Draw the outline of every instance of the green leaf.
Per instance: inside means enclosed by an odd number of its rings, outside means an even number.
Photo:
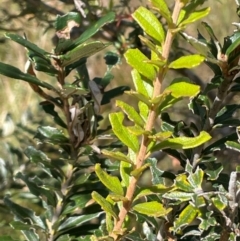
[[[134,201],[142,197],[144,197],[148,195],[157,194],[165,194],[165,193],[170,191],[173,187],[166,187],[166,186],[162,184],[157,184],[159,185],[155,185],[148,187],[140,188],[137,192],[137,194],[134,199]]]
[[[82,33],[80,37],[75,40],[65,51],[68,51],[76,47],[84,42],[90,38],[101,28],[106,24],[114,21],[115,19],[115,13],[113,12],[109,12],[105,15],[95,23],[91,26],[87,28],[87,30]]]
[[[214,165],[212,169],[209,169],[209,168],[203,171],[208,175],[208,180],[217,180],[219,176],[223,169],[223,165],[220,163],[214,163]]]
[[[41,102],[40,104],[45,112],[53,117],[54,122],[60,126],[66,129],[67,127],[67,126],[63,120],[62,120],[57,111],[53,110],[55,109],[55,105],[49,102]]]
[[[156,54],[156,56],[161,56],[161,47],[157,45],[154,44],[151,40],[146,37],[144,37],[140,35],[138,36],[142,43],[148,47],[152,52]],[[157,67],[162,67],[166,65],[166,61],[155,60],[157,62],[153,62],[155,61],[153,60],[150,60],[145,62],[150,63],[156,66]]]
[[[162,141],[167,139],[171,137],[173,133],[174,132],[168,131],[164,131],[166,132],[160,132],[154,135],[150,136],[149,137],[149,138],[154,140],[155,141]]]
[[[185,192],[189,192],[192,193],[194,192],[193,188],[187,179],[187,176],[184,174],[181,174],[177,175],[177,176],[175,180],[175,186],[178,187],[176,188]]]
[[[116,176],[112,176],[110,175],[106,172],[102,170],[100,164],[96,164],[95,166],[95,170],[96,174],[102,183],[110,190],[115,194],[122,195],[123,197],[124,193],[123,189],[119,180]]]
[[[167,215],[172,209],[173,208],[169,208],[165,209],[163,205],[163,204],[160,203],[156,201],[152,201],[150,202],[140,203],[135,205],[132,209],[142,214],[145,214],[149,216],[156,217],[163,217]]]
[[[207,154],[214,153],[212,152],[218,150],[222,150],[226,147],[225,145],[226,141],[234,141],[238,139],[237,133],[236,132],[234,133],[229,134],[231,135],[227,135],[220,139],[214,142],[210,145],[205,148],[203,152],[204,155],[209,155]]]
[[[70,200],[64,208],[62,214],[63,216],[68,214],[72,214],[72,216],[75,212],[78,213],[80,209],[81,209],[85,208],[87,203],[91,200],[91,195],[90,193],[84,194],[80,194],[82,193],[71,196]],[[75,185],[77,185],[76,182]]]
[[[171,91],[167,91],[167,90],[165,91],[161,94],[155,97],[150,100],[151,103],[156,106],[160,106],[167,98],[167,97],[171,95]]]
[[[143,128],[136,125],[134,126],[128,126],[127,128],[131,134],[135,135],[136,136],[144,135],[148,135],[152,133],[149,131],[147,131]]]
[[[41,71],[50,75],[56,75],[58,74],[58,70],[52,65],[50,60],[49,59],[45,59],[37,55],[31,51],[29,54],[28,52],[28,54],[34,65],[35,70],[40,71]]]
[[[41,198],[47,199],[46,202],[54,207],[55,207],[57,202],[57,198],[55,192],[46,187],[40,187],[45,185],[38,185],[36,178],[37,177],[31,178],[30,178],[26,175],[25,175],[20,172],[18,172],[15,176],[15,178],[18,178],[25,182],[32,194],[33,194]]]
[[[187,56],[183,56],[174,61],[169,64],[169,68],[177,69],[186,68],[193,68],[201,64],[205,59],[206,58],[200,55],[189,55]]]
[[[208,230],[212,225],[213,227],[217,225],[217,221],[216,221],[215,217],[212,216],[213,212],[214,211],[211,211],[206,213],[204,212],[200,214],[202,215],[198,215],[198,219],[202,221],[201,222],[199,226],[200,229],[203,230]]]
[[[238,110],[240,107],[240,105],[234,104],[230,105],[225,105],[217,114],[217,116],[214,121],[214,124],[219,124],[217,123],[221,124],[221,122],[223,122],[229,119],[233,116],[234,112]]]
[[[137,70],[135,69],[134,68],[131,72],[132,77],[133,81],[136,91],[146,96],[147,97],[151,98],[153,93],[153,84],[148,81],[147,81],[143,78],[141,76]]]
[[[151,164],[150,166],[150,170],[151,172],[152,178],[151,180],[153,185],[164,184],[164,177],[163,179],[162,174],[165,172],[161,170],[157,167],[157,159],[153,158],[149,158],[148,157],[147,162]]]
[[[227,141],[225,144],[228,149],[234,150],[238,152],[240,152],[240,144],[237,142],[231,141]]]
[[[19,241],[19,238],[18,240],[14,239],[13,238],[9,236],[3,235],[4,236],[0,236],[0,241]]]
[[[134,169],[130,174],[131,174],[131,176],[138,178],[142,173],[144,171],[152,164],[149,163],[147,163],[145,164],[139,168]]]
[[[125,91],[131,89],[127,86],[121,86],[114,88],[108,91],[105,91],[102,98],[101,105],[104,105],[110,103],[111,99],[112,99],[118,96],[123,94],[124,92]]]
[[[109,46],[109,44],[105,44],[99,41],[95,41],[93,42],[83,43],[72,50],[66,53],[65,55],[61,56],[61,57],[63,60],[61,64],[62,67],[72,64],[82,58],[88,57],[102,50],[108,46]]]
[[[202,187],[201,189],[204,174],[203,170],[198,167],[197,168],[195,172],[196,173],[191,173],[188,178],[189,183],[190,183],[195,190],[202,190]]]
[[[32,224],[33,224],[42,229],[45,230],[46,228],[44,223],[40,217],[35,215],[35,214],[36,213],[31,210],[21,206],[13,202],[7,197],[4,198],[4,203],[11,211],[16,217],[19,220],[25,223]]]
[[[190,204],[180,213],[180,215],[179,216],[174,223],[174,228],[175,232],[176,232],[183,227],[190,224],[196,217],[198,213],[198,209],[197,209]]]
[[[98,213],[89,214],[85,214],[80,216],[76,216],[67,218],[58,228],[57,231],[59,231],[64,230],[64,231],[75,228],[98,217],[102,214],[102,212],[98,212]]]
[[[183,20],[179,25],[179,27],[181,27],[187,25],[196,21],[208,15],[210,11],[210,10],[209,6],[208,8],[203,8],[205,9],[198,10],[190,14],[187,18],[188,19]]]
[[[114,212],[112,204],[105,199],[99,194],[97,192],[93,191],[92,193],[92,197],[101,207],[104,211],[112,216],[117,219],[117,214]]]
[[[128,130],[123,124],[122,121],[123,123],[124,116],[122,112],[117,112],[119,113],[111,113],[109,116],[110,122],[112,126],[114,134],[118,137],[120,141],[121,141],[135,152],[137,152],[139,148],[139,144],[138,140],[136,136],[131,135]]]
[[[134,96],[135,97],[140,101],[144,103],[148,106],[150,107],[151,105],[150,98],[149,98],[142,94],[135,91],[131,91],[133,90],[129,91],[125,91],[125,93],[131,96]]]
[[[137,125],[141,127],[144,127],[144,123],[145,124],[143,120],[136,110],[135,109],[135,108],[122,101],[118,100],[116,102],[116,106],[120,107],[132,122]]]
[[[22,230],[22,232],[27,239],[27,241],[40,241],[40,239],[38,235],[35,231],[34,229],[30,230]]]
[[[191,200],[194,194],[195,193],[190,193],[178,191],[174,191],[167,193],[163,195],[163,197],[171,200],[174,200],[183,202]]]
[[[127,156],[120,152],[115,152],[104,150],[102,150],[101,153],[105,156],[109,158],[111,158],[115,160],[121,161],[122,162],[126,162],[132,164],[132,162]]]
[[[132,66],[134,68],[141,74],[147,78],[152,81],[156,78],[156,73],[157,75],[155,68],[150,64],[144,62],[150,60],[138,49],[129,49],[124,55],[128,64]]]
[[[28,146],[24,152],[24,153],[29,159],[31,161],[35,163],[45,164],[43,165],[48,166],[50,164],[51,160],[45,153],[39,150],[38,150],[31,146]]]
[[[171,138],[167,139],[156,145],[151,149],[151,152],[156,151],[167,148],[178,149],[189,149],[194,148],[203,144],[211,139],[211,137],[207,132],[203,131],[201,132],[200,132],[199,136],[195,137],[181,137]]]
[[[155,9],[167,20],[168,24],[170,24],[171,25],[173,21],[172,22],[171,12],[170,12],[168,7],[165,1],[163,0],[150,0],[150,2],[154,8]]]
[[[218,64],[218,61],[210,51],[210,48],[207,43],[193,37],[186,34],[187,33],[182,33],[182,34],[187,41],[203,56],[207,59],[207,61]]]
[[[60,130],[56,128],[48,126],[39,126],[37,130],[39,134],[40,134],[44,137],[50,140],[54,143],[67,143],[69,142],[68,138],[64,135],[63,131]]]
[[[140,6],[132,15],[133,17],[145,32],[154,39],[157,43],[162,44],[165,40],[165,33],[163,28],[161,24],[155,15],[150,11],[144,7]]]
[[[79,87],[75,85],[70,84],[66,84],[63,86],[62,93],[65,95],[75,94],[78,95],[83,95],[89,93],[89,90],[84,88]]]
[[[13,221],[9,223],[11,224],[10,225],[13,229],[18,230],[29,230],[35,227],[34,226],[33,224],[27,224],[20,221]]]
[[[228,56],[238,47],[239,47],[240,43],[240,32],[238,31],[234,33],[234,35],[229,38],[232,43],[231,44],[227,49],[225,54]]]
[[[34,76],[23,72],[17,68],[13,66],[7,64],[1,63],[0,64],[0,74],[14,79],[18,79],[23,80],[31,84],[33,84],[46,88],[50,90],[55,90],[55,88],[51,85],[45,82],[41,81]]]
[[[36,45],[32,43],[20,36],[15,34],[10,33],[6,33],[5,36],[10,39],[14,41],[27,48],[27,49],[32,51],[40,56],[42,56],[43,58],[47,58],[46,57],[49,53],[40,48]]]
[[[169,91],[171,91],[171,95],[175,97],[175,98],[184,97],[193,97],[197,95],[200,91],[200,86],[198,85],[183,81],[185,80],[180,78],[179,79],[175,79],[175,81],[168,87],[164,90],[164,92]]]
[[[139,101],[138,104],[140,116],[145,120],[143,121],[147,121],[149,110],[149,109],[148,105],[141,101]]]
[[[70,12],[66,14],[61,16],[62,15],[57,15],[55,22],[55,27],[56,31],[63,30],[67,28],[68,26],[68,22],[73,21],[78,25],[82,24],[81,23],[81,17],[79,13],[77,12]],[[71,29],[68,30],[71,31]]]
[[[224,196],[218,195],[216,197],[212,197],[211,199],[214,205],[218,210],[223,211],[229,204],[228,205],[228,200],[225,198],[222,197]]]
[[[67,235],[62,235],[56,240],[59,241],[70,241],[73,239],[68,235],[70,234],[65,234]],[[86,239],[86,240],[91,241],[91,240]],[[76,241],[78,241],[77,239]]]
[[[129,163],[125,162],[121,162],[120,165],[120,175],[122,180],[122,184],[123,183],[125,187],[128,187],[130,182],[131,175],[130,174],[132,170],[132,165]]]

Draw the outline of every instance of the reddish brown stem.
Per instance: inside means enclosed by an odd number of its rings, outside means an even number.
[[[131,177],[130,183],[127,189],[125,197],[126,197],[128,201],[124,203],[119,213],[118,220],[115,225],[113,231],[111,235],[115,240],[119,240],[117,233],[121,233],[121,228],[125,218],[131,207],[133,200],[134,195],[139,177]],[[147,152],[147,148],[150,141],[147,135],[144,135],[142,139],[140,149],[136,159],[136,169],[141,168],[144,163],[146,158]],[[154,90],[152,99],[161,94],[162,88],[162,83],[165,75],[166,69],[161,69],[157,77],[154,82]],[[166,39],[163,48],[163,52],[162,54],[163,58],[167,60],[169,55],[174,36],[170,28],[167,33]],[[157,116],[157,112],[154,106],[149,113],[148,119],[146,123],[146,131],[151,131],[154,126]],[[176,0],[174,10],[172,15],[173,23],[176,24],[180,11],[183,6],[183,4],[180,0]]]

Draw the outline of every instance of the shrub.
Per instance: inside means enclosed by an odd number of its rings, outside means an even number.
[[[38,216],[33,210],[15,203],[10,196],[5,196],[4,203],[13,212],[15,219],[10,223],[14,229],[21,230],[27,240],[31,241],[40,240],[57,241],[74,240],[189,240],[237,240],[239,236],[239,183],[238,179],[239,167],[228,175],[223,173],[223,165],[214,153],[224,148],[240,152],[238,132],[239,120],[233,115],[239,108],[238,103],[231,103],[228,98],[231,93],[239,90],[238,68],[240,35],[238,28],[231,36],[227,36],[221,45],[209,24],[203,22],[203,26],[208,34],[210,41],[199,33],[197,39],[184,33],[185,27],[207,15],[211,9],[201,7],[203,1],[176,0],[172,12],[168,7],[164,0],[150,0],[152,10],[140,6],[132,15],[145,34],[139,37],[149,50],[150,58],[138,49],[129,49],[123,54],[127,62],[133,69],[131,74],[135,90],[130,90],[125,86],[119,86],[115,89],[105,90],[112,78],[111,68],[119,62],[118,54],[108,52],[105,57],[108,72],[101,78],[90,79],[86,65],[86,59],[93,54],[106,48],[110,44],[89,40],[102,26],[115,20],[114,12],[108,13],[85,31],[82,35],[74,40],[70,38],[72,28],[80,24],[80,14],[71,12],[66,15],[57,17],[55,26],[59,40],[53,53],[46,52],[26,39],[14,34],[6,33],[7,37],[25,47],[29,59],[25,73],[11,65],[0,63],[0,73],[11,78],[27,81],[35,92],[45,100],[40,103],[46,113],[52,116],[56,126],[39,126],[35,138],[41,143],[57,146],[59,150],[57,158],[52,159],[42,150],[30,146],[24,151],[30,161],[42,169],[33,176],[18,171],[15,177],[23,181],[34,196],[38,197],[42,210]],[[210,67],[214,75],[206,87],[202,88],[186,77],[178,77],[167,83],[167,87],[163,89],[163,82],[170,70],[193,68],[204,62]],[[116,104],[121,110],[109,114],[110,125],[103,130],[100,122],[109,113],[101,113],[101,107],[123,92],[136,101],[138,108],[117,99]],[[198,53],[178,57],[172,60],[169,56],[175,36],[181,36],[195,48]],[[171,107],[186,98],[189,100],[188,109],[195,116],[195,121],[173,120],[171,116]],[[182,168],[178,171],[161,170],[158,166],[158,161],[156,157],[159,152],[167,153],[180,163]],[[151,178],[151,185],[139,185],[139,181],[146,170],[150,170]],[[37,77],[36,71],[41,71],[54,78],[56,82],[42,81]],[[227,127],[228,133],[222,137],[214,136],[215,130],[222,130]],[[69,83],[69,73],[76,69],[78,74],[75,80]],[[215,99],[211,102],[209,95],[214,89]],[[159,14],[165,20],[165,26],[158,18]],[[9,235],[0,240],[14,240]],[[126,119],[130,124],[126,125]]]

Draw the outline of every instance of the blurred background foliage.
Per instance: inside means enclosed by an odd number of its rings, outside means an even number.
[[[0,155],[0,235],[12,233],[18,237],[8,225],[12,217],[2,202],[2,198],[9,192],[19,204],[27,206],[31,205],[35,211],[40,212],[37,199],[29,193],[26,187],[12,178],[17,171],[24,171],[30,173],[37,171],[33,166],[28,163],[23,153],[24,149],[29,145],[36,145],[34,138],[34,131],[38,125],[51,122],[38,104],[41,100],[36,96],[28,84],[15,80],[0,76],[0,123],[1,133],[0,142],[1,146]],[[57,14],[62,15],[70,11],[77,11],[73,0],[0,0],[0,58],[1,62],[9,63],[23,70],[27,59],[25,49],[15,43],[4,38],[4,32],[13,32],[21,35],[25,34],[29,40],[49,52],[53,49],[56,42],[56,38],[54,30],[54,21]],[[141,31],[133,21],[130,14],[140,5],[146,5],[146,1],[136,0],[106,0],[96,1],[83,1],[87,3],[84,8],[86,16],[83,20],[82,25],[73,32],[73,36],[78,36],[92,23],[109,10],[114,10],[117,14],[116,22],[105,27],[95,38],[114,43],[106,51],[111,50],[123,54],[127,48],[138,47],[144,52],[146,51],[137,37]],[[222,41],[224,36],[231,35],[234,29],[232,22],[238,22],[234,0],[207,0],[204,4],[211,7],[211,14],[203,20],[210,23],[217,37]],[[179,70],[168,76],[169,80],[176,76],[185,75],[195,82],[203,86],[211,79],[212,73],[206,66],[202,65],[198,68],[193,70]],[[130,69],[122,58],[122,63],[113,70],[114,78],[109,87],[121,85],[132,85]],[[88,60],[88,69],[91,77],[102,76],[106,71],[103,51]],[[177,104],[172,111],[172,119],[190,122],[194,116]],[[234,153],[225,152],[218,154],[225,163],[226,172],[239,161],[239,157]],[[179,37],[175,43],[171,58],[175,58],[187,51],[194,51]],[[167,157],[160,154],[159,159],[164,159],[159,164],[161,168],[170,169],[179,169],[179,163]],[[190,35],[197,37],[197,29],[201,30],[201,23],[199,22],[185,30]],[[105,107],[109,112],[115,106],[112,102]],[[239,96],[232,96],[236,104],[240,103]],[[54,148],[48,152],[54,156]],[[174,0],[168,0],[170,7]]]

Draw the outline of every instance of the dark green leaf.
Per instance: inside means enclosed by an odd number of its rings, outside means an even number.
[[[37,130],[41,135],[54,143],[68,143],[69,140],[68,139],[63,133],[64,132],[56,128],[48,126],[39,126]]]
[[[88,27],[88,29],[68,47],[65,51],[68,51],[78,46],[90,38],[102,27],[106,24],[111,22],[115,20],[115,13],[113,12],[109,12],[100,19],[94,24],[92,26]]]
[[[164,184],[164,178],[161,177],[164,172],[165,171],[160,170],[157,166],[157,159],[153,158],[149,158],[148,160],[147,158],[147,162],[151,164],[150,167],[150,169],[152,177],[152,184],[155,185],[160,184]]]
[[[7,197],[5,197],[4,200],[5,205],[10,209],[17,218],[19,220],[25,223],[32,224],[33,224],[44,230],[46,229],[45,225],[41,218],[40,217],[35,215],[35,213],[31,210],[21,206],[13,202]]]
[[[42,58],[46,58],[46,57],[49,53],[40,48],[36,45],[32,43],[18,35],[10,33],[6,33],[5,35],[8,39],[9,38],[14,41],[27,48],[27,49],[32,51],[40,56],[44,57]]]
[[[102,212],[98,212],[98,213],[91,214],[87,214],[79,216],[70,217],[65,220],[58,228],[58,231],[63,230],[67,230],[72,229],[76,227],[80,226],[84,223],[88,222],[98,217],[102,214]]]
[[[62,61],[61,66],[64,67],[74,63],[75,62],[81,59],[86,57],[86,58],[102,50],[108,46],[109,46],[109,44],[105,44],[99,41],[95,41],[93,42],[83,43],[72,50],[61,56]]]
[[[213,152],[214,151],[219,150],[223,150],[225,147],[225,142],[228,141],[234,141],[238,140],[238,138],[237,133],[233,133],[231,134],[226,136],[216,141],[204,149],[203,152],[204,155],[208,155],[208,154]]]
[[[110,66],[117,65],[115,64],[119,63],[120,59],[120,56],[117,54],[113,52],[107,52],[104,57],[106,65]]]
[[[62,213],[63,216],[69,214],[73,214],[79,212],[79,210],[80,210],[86,207],[86,205],[91,199],[91,195],[90,193],[84,194],[80,194],[82,193],[74,195],[69,199],[72,200],[68,202]]]
[[[1,74],[14,79],[18,79],[23,80],[31,84],[34,84],[51,90],[55,90],[55,88],[51,85],[45,82],[41,81],[34,76],[26,73],[23,73],[22,71],[15,67],[7,64],[1,63],[0,64],[0,74]]]
[[[70,21],[73,21],[78,25],[82,24],[81,23],[81,17],[79,13],[77,12],[70,12],[66,14],[61,16],[59,15],[57,15],[55,22],[55,27],[56,31],[62,30],[67,28]]]
[[[233,34],[234,35],[229,38],[231,43],[229,47],[227,49],[225,54],[228,56],[238,47],[239,47],[240,43],[240,32],[238,31],[237,31]]]
[[[240,105],[234,104],[232,105],[226,105],[218,112],[217,116],[214,121],[214,125],[221,124],[222,122],[227,120],[233,116],[234,112],[240,108]]]
[[[32,194],[33,194],[39,197],[47,199],[47,203],[48,203],[54,207],[56,205],[57,199],[57,198],[54,192],[48,188],[46,187],[44,188],[39,185],[38,184],[34,178],[30,178],[26,175],[25,175],[20,172],[19,171],[16,175],[16,178],[18,178],[25,182]]]
[[[64,128],[68,128],[67,127],[65,123],[60,117],[58,114],[58,112],[54,110],[55,106],[55,105],[49,102],[44,102],[40,103],[43,109],[46,113],[51,115],[52,116],[55,123]]]
[[[118,96],[123,94],[124,92],[125,91],[131,89],[127,86],[121,86],[117,87],[108,91],[104,92],[101,103],[101,105],[104,105],[110,103],[111,99],[112,99]]]

